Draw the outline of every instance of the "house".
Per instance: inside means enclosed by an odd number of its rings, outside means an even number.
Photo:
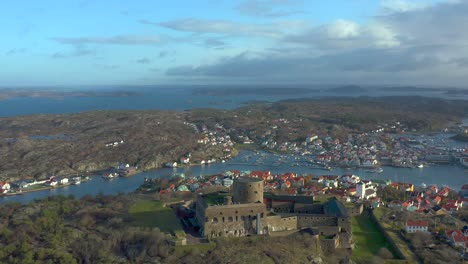
[[[188,164],[190,162],[190,158],[186,157],[182,157],[181,159],[180,157],[180,163],[183,164]]]
[[[427,221],[419,220],[407,220],[405,224],[405,230],[407,233],[424,232],[428,232],[428,225],[429,225]]]
[[[463,205],[464,204],[460,201],[456,200],[448,200],[444,206],[442,207],[446,210],[452,213],[459,210]]]
[[[45,185],[53,187],[57,185],[58,183],[59,182],[55,179],[51,179],[45,183]]]
[[[16,181],[11,184],[13,187],[18,188],[20,189],[29,187],[36,184],[36,183],[35,179],[26,179],[22,180]]]
[[[230,178],[224,178],[222,182],[223,186],[228,187],[228,188],[232,186],[233,182],[234,181]]]
[[[381,199],[382,198],[376,197],[371,197],[373,198],[368,199],[372,208],[376,208],[381,207],[379,206],[383,205],[383,203]]]
[[[446,230],[445,234],[447,238],[454,247],[460,247],[464,249],[466,253],[467,251],[468,253],[468,231],[465,230],[463,233],[461,230]]]
[[[414,190],[414,185],[410,183],[403,183],[397,182],[393,182],[388,186],[390,186],[398,190],[403,190],[411,192],[415,191]]]
[[[169,162],[164,165],[167,167],[172,168],[176,168],[177,166],[177,162]]]
[[[311,135],[307,137],[306,140],[307,143],[313,142],[314,140],[318,139],[318,136],[316,135]]]
[[[362,164],[363,167],[374,167],[378,165],[378,161],[374,159],[366,159]]]
[[[432,203],[437,205],[440,204],[441,200],[442,202],[442,197],[440,196],[436,196],[432,201]]]
[[[182,184],[183,185],[179,185],[177,188],[177,191],[180,192],[185,192],[189,191],[189,190],[187,186]]]
[[[0,189],[3,190],[4,190],[8,191],[11,187],[9,183],[7,182],[0,182]]]
[[[450,192],[450,188],[449,188],[446,186],[438,192],[437,195],[445,197],[447,197]]]
[[[377,196],[376,187],[370,182],[366,183],[362,181],[357,184],[356,185],[356,196],[360,199],[364,199],[366,200],[370,198],[375,197]]]
[[[69,182],[68,178],[60,178],[56,179],[58,183],[62,185],[66,184],[70,183]]]
[[[250,173],[250,177],[256,177],[261,178],[265,180],[272,180],[273,178],[273,177],[270,171],[251,171]]]

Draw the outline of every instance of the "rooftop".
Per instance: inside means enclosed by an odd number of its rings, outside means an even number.
[[[426,227],[428,226],[428,222],[427,221],[419,220],[408,220],[406,223],[407,226],[422,226]]]
[[[207,204],[208,205],[223,205],[224,203],[224,197],[229,196],[231,195],[228,193],[214,192],[212,193],[204,194],[202,195],[203,199]]]
[[[236,181],[241,182],[247,183],[252,182],[250,183],[257,182],[262,182],[263,180],[262,178],[252,177],[238,177],[236,180]]]
[[[285,195],[276,195],[272,193],[268,192],[264,192],[264,198],[275,200],[288,201],[299,203],[308,204],[313,204],[314,202],[314,197],[312,196],[305,196],[297,195],[299,196]]]
[[[333,198],[323,204],[325,214],[329,214],[334,215],[338,217],[346,217],[348,216],[348,212],[345,206],[339,201],[335,198]]]

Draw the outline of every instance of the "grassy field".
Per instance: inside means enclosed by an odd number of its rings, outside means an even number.
[[[391,247],[390,245],[384,236],[379,230],[377,224],[370,219],[365,213],[358,216],[353,216],[352,221],[353,238],[356,244],[356,246],[353,252],[352,259],[359,263],[364,263],[370,259],[377,254],[381,248],[388,248],[391,252]]]
[[[384,221],[379,221],[382,226],[386,231],[388,235],[395,243],[404,256],[408,263],[417,263],[417,259],[415,255],[410,249],[406,243],[398,234],[400,228],[396,225],[392,225]],[[374,215],[375,215],[376,219],[380,219],[389,212],[390,208],[380,207],[373,211]]]
[[[169,208],[163,207],[163,203],[158,201],[140,201],[132,205],[129,209],[129,213],[134,219],[131,223],[132,225],[142,227],[157,227],[163,232],[171,232],[175,233],[183,230],[179,221],[176,217],[173,211]]]

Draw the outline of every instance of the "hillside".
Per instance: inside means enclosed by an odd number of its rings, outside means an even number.
[[[217,131],[217,124],[222,126],[223,132],[229,134],[234,140],[240,136],[247,136],[259,143],[268,135],[278,142],[294,141],[299,142],[312,133],[342,138],[353,132],[367,132],[378,127],[399,122],[406,131],[440,131],[457,123],[468,113],[468,104],[462,100],[444,100],[435,98],[413,97],[362,97],[358,98],[334,98],[289,100],[272,103],[253,103],[247,106],[232,110],[208,109],[198,109],[182,112],[160,111],[93,111],[74,114],[52,115],[37,115],[0,118],[0,177],[13,179],[30,177],[41,178],[52,175],[68,175],[103,170],[116,166],[120,162],[138,165],[143,170],[158,168],[167,162],[176,160],[187,152],[193,152],[198,159],[222,156],[222,146],[208,148],[196,144],[201,135],[191,124]],[[125,143],[110,147],[105,144],[122,141]],[[276,128],[272,133],[272,127]]]

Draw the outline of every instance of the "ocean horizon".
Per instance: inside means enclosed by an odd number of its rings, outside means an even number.
[[[244,87],[230,86],[223,87],[194,85],[193,86],[142,86],[108,87],[102,90],[89,88],[71,91],[96,92],[102,92],[101,94],[95,95],[78,96],[74,94],[69,95],[65,94],[58,96],[13,96],[0,99],[0,117],[6,117],[39,114],[62,114],[98,110],[174,110],[179,111],[200,108],[235,109],[251,102],[262,101],[273,102],[290,99],[314,99],[326,97],[354,97],[367,96],[371,97],[394,96],[421,96],[448,99],[468,100],[468,95],[462,94],[446,94],[438,90],[431,91],[427,89],[420,91],[415,90],[401,91],[393,91],[374,89],[350,92],[334,92],[316,87],[310,88],[286,88],[276,87],[271,89],[265,86],[249,86],[252,90],[248,90]],[[124,93],[121,95],[112,92],[112,91]],[[283,91],[272,93],[268,91],[279,91]],[[228,88],[229,92],[223,93]]]

